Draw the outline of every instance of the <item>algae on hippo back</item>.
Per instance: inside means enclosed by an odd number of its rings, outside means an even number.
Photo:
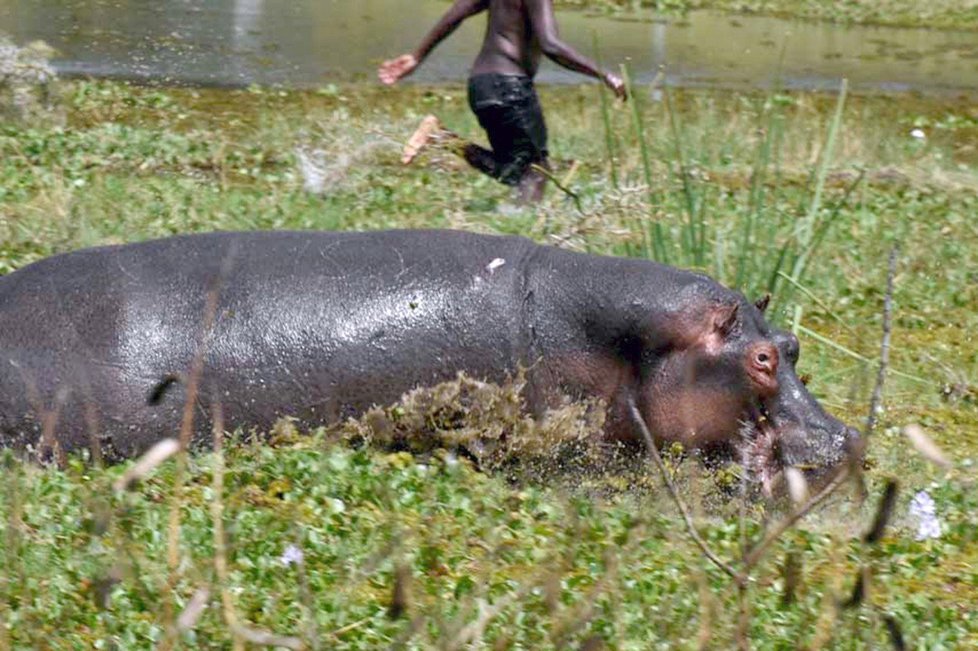
[[[572,398],[605,405],[597,443],[641,444],[627,407],[636,403],[660,444],[678,442],[687,448],[735,453],[743,448],[742,424],[753,423],[754,438],[769,440],[766,476],[772,477],[786,464],[816,473],[844,462],[859,436],[823,411],[795,373],[798,339],[768,325],[759,307],[705,276],[643,260],[587,255],[538,245],[526,239],[448,231],[210,233],[78,251],[45,259],[0,279],[0,352],[24,373],[0,366],[0,382],[11,389],[0,396],[0,434],[7,445],[37,441],[41,424],[34,407],[63,394],[56,440],[65,451],[87,447],[86,409],[96,409],[103,424],[99,439],[117,458],[137,454],[180,429],[187,404],[221,402],[228,428],[267,429],[284,415],[310,426],[334,424],[399,400],[407,391],[455,380],[459,371],[481,382],[502,383],[526,368],[522,407],[545,425],[520,425],[510,432],[545,437],[547,413]],[[444,399],[420,429],[447,434],[439,420],[455,418]],[[483,390],[462,382],[453,396],[464,401]],[[514,403],[491,403],[490,413],[512,424],[499,409],[519,411]],[[172,377],[192,377],[197,382],[171,383],[167,392],[153,389]],[[197,440],[206,440],[210,422],[197,418]],[[483,443],[471,452],[492,458],[492,446]],[[495,435],[508,435],[497,421]],[[416,401],[433,399],[419,392]]]

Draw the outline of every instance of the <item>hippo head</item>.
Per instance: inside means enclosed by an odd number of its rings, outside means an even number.
[[[731,294],[696,309],[678,322],[682,331],[673,331],[671,347],[643,360],[639,396],[640,408],[652,432],[663,442],[678,441],[688,448],[738,453],[766,494],[771,495],[783,468],[795,467],[803,471],[810,483],[818,484],[833,469],[860,450],[860,434],[825,412],[795,371],[799,355],[799,341],[792,333],[770,327],[763,315],[767,299],[751,304],[738,294]]]

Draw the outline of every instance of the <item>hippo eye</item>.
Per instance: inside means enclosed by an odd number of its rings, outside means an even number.
[[[757,361],[763,364],[769,361],[770,357],[767,353],[763,352],[762,352],[757,355]]]

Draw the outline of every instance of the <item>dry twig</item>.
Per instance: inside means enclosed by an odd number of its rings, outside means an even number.
[[[889,256],[886,289],[883,312],[883,330],[879,365],[876,382],[871,398],[864,436],[867,440],[872,434],[875,428],[882,403],[885,377],[889,363],[889,357],[892,329],[892,306],[898,249],[895,245],[891,250]]]
[[[636,405],[634,399],[629,397],[629,413],[642,434],[647,448],[673,501],[679,510],[685,522],[688,533],[706,557],[729,576],[737,581],[741,580],[741,575],[729,564],[720,558],[709,546],[696,529],[688,508],[679,493],[677,488],[672,480],[659,452],[651,433]]]

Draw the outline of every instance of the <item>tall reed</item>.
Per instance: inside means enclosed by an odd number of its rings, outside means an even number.
[[[779,202],[784,140],[784,110],[788,102],[773,88],[764,99],[760,113],[759,136],[751,162],[747,201],[733,209],[722,223],[711,214],[717,205],[710,195],[714,189],[707,174],[698,173],[694,161],[700,157],[686,133],[671,89],[661,89],[670,139],[669,148],[661,148],[668,173],[664,178],[655,174],[655,152],[647,134],[648,113],[644,105],[643,88],[637,86],[627,65],[621,68],[629,95],[631,126],[640,167],[631,169],[619,164],[605,90],[600,91],[605,142],[614,188],[637,181],[644,185],[645,211],[627,216],[627,225],[641,243],[640,249],[629,248],[626,253],[707,272],[749,295],[771,294],[778,307],[788,308],[797,286],[801,285],[821,245],[863,177],[859,174],[834,204],[826,207],[826,182],[842,127],[848,82],[842,80],[835,108],[820,147],[820,151],[796,214]],[[653,85],[664,80],[660,72]]]

